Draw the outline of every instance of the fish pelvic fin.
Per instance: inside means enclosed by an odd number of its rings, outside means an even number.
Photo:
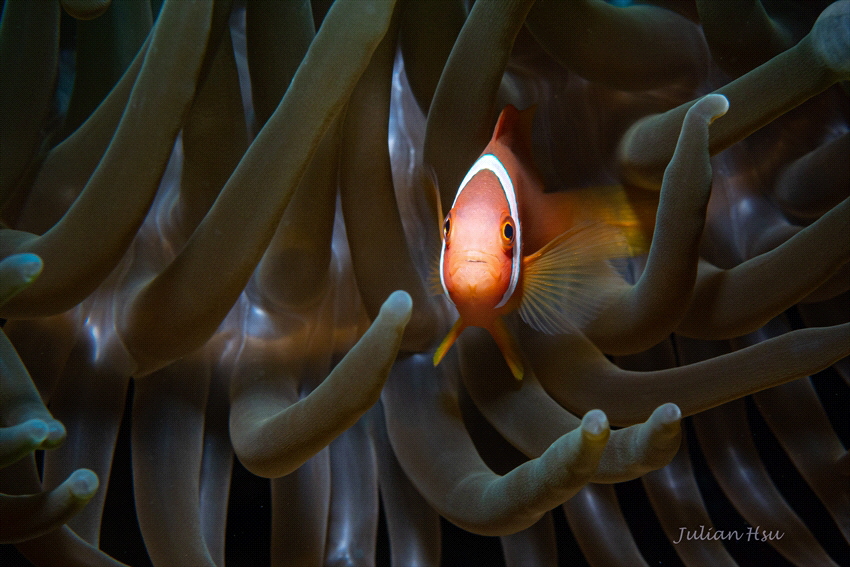
[[[538,251],[524,259],[521,302],[518,310],[523,320],[535,329],[548,334],[566,334],[582,328],[603,308],[614,292],[625,284],[608,260],[629,256],[629,243],[621,230],[602,221],[574,227],[555,238]]]
[[[460,317],[454,324],[435,351],[433,358],[433,365],[436,367],[442,360],[461,333],[467,326]]]
[[[518,381],[523,379],[524,375],[524,367],[518,344],[508,329],[501,317],[497,317],[487,329],[493,337],[514,377]]]

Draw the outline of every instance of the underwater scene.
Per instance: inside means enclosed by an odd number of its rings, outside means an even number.
[[[451,565],[850,565],[850,11],[849,0],[3,0],[0,37],[0,564],[60,566]]]

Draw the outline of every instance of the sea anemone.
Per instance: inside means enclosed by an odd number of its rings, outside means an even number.
[[[461,564],[470,549],[493,548],[505,564],[637,564],[679,558],[685,565],[784,560],[794,564],[834,564],[848,553],[850,506],[847,418],[827,408],[847,406],[850,377],[850,182],[847,81],[850,76],[850,0],[783,4],[764,1],[628,2],[349,0],[303,2],[178,0],[5,0],[0,28],[0,142],[0,318],[0,539],[5,557],[47,565],[376,564]],[[615,266],[622,279],[581,327],[549,336],[511,319],[527,368],[523,381],[515,381],[488,334],[470,328],[438,367],[430,357],[452,320],[452,307],[430,287],[440,222],[462,177],[489,139],[497,113],[506,104],[537,107],[533,156],[549,190],[602,196],[601,186],[622,188],[647,232],[647,247]],[[139,528],[140,550],[121,537]]]

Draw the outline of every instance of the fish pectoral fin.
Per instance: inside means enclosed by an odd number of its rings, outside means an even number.
[[[454,324],[435,351],[433,358],[433,365],[436,367],[441,361],[462,332],[467,326],[460,317]]]
[[[496,318],[494,321],[487,329],[493,337],[513,375],[518,380],[522,380],[524,375],[524,368],[518,345],[516,341],[501,318]]]
[[[428,291],[431,296],[441,296],[445,294],[440,273],[440,250],[436,249],[429,260],[429,266],[427,282],[427,287]]]
[[[617,288],[623,286],[624,282],[611,265],[608,260],[629,256],[628,242],[620,229],[602,222],[579,225],[564,232],[538,251],[524,259],[522,289],[522,298],[519,308],[519,313],[525,322],[535,329],[548,334],[564,334],[581,328],[598,313]]]

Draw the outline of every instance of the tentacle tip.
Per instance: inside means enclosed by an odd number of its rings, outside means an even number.
[[[62,443],[66,437],[67,433],[63,424],[57,420],[53,420],[47,424],[48,432],[45,442],[49,447],[54,447]]]
[[[2,260],[3,283],[2,287],[3,289],[2,293],[9,294],[9,298],[34,281],[39,275],[43,268],[43,260],[38,256],[31,253],[22,253],[9,256]]]
[[[400,319],[400,324],[405,324],[409,321],[412,311],[412,298],[405,290],[397,290],[390,294],[382,306],[380,312],[388,314]]]
[[[94,496],[99,486],[99,480],[96,473],[88,469],[78,469],[68,478],[68,487],[71,494],[76,498],[83,500],[87,500]]]
[[[47,423],[40,419],[32,419],[23,424],[32,444],[38,446],[47,439],[50,431]]]
[[[666,403],[657,408],[654,413],[660,420],[663,425],[671,425],[680,421],[682,417],[681,409],[674,403]]]
[[[729,108],[729,101],[727,97],[721,94],[709,94],[702,98],[698,105],[705,108],[705,112],[708,117],[708,123],[710,124],[720,117],[726,114]]]
[[[602,410],[596,409],[587,412],[582,419],[581,427],[586,436],[596,440],[606,437],[609,433],[609,422],[606,415]]]
[[[38,255],[31,253],[24,253],[13,256],[15,257],[17,270],[23,280],[27,283],[32,282],[41,272],[43,268],[43,261]]]
[[[92,20],[97,18],[106,12],[110,5],[110,0],[90,0],[86,1],[80,0],[66,0],[61,4],[65,10],[69,15],[78,20]]]
[[[816,51],[827,67],[833,71],[839,80],[846,80],[850,75],[850,34],[850,0],[842,0],[831,4],[821,12],[810,33]]]

